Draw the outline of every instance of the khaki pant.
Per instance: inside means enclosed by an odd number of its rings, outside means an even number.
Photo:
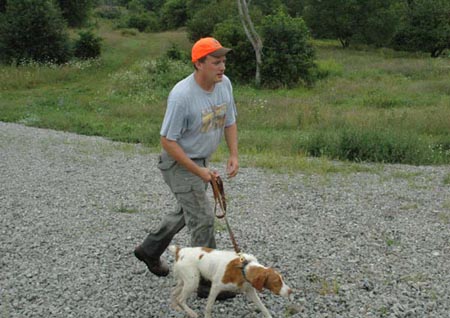
[[[168,246],[176,234],[187,225],[189,231],[191,236],[191,246],[201,246],[215,248],[216,244],[214,234],[214,226],[215,218],[206,193],[207,186],[200,177],[193,174],[182,166],[171,160],[163,161],[160,159],[158,166],[162,173],[164,179],[174,195],[177,201],[177,206],[175,210],[168,213],[163,219],[158,229],[154,232],[149,234],[142,244],[142,247],[148,256],[154,258],[159,258]],[[193,161],[200,166],[206,166],[208,162],[204,159],[199,159]]]

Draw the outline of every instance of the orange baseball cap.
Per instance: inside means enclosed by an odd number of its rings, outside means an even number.
[[[206,37],[199,40],[193,45],[191,55],[193,63],[206,56],[211,55],[215,57],[219,57],[223,56],[228,53],[232,49],[223,47],[217,40],[211,37]]]

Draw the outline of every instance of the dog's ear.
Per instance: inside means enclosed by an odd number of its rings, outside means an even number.
[[[259,291],[262,291],[266,283],[268,275],[266,270],[262,268],[259,268],[254,270],[255,273],[253,273],[252,278],[250,281],[253,287]]]
[[[283,281],[281,276],[278,272],[271,268],[267,268],[267,278],[266,283],[264,287],[273,292],[274,294],[279,295],[281,289],[283,285]]]

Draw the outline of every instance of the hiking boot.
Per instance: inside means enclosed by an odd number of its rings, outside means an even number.
[[[210,290],[211,284],[211,282],[201,278],[200,281],[197,291],[197,296],[200,298],[208,298]],[[236,297],[236,293],[228,291],[221,291],[216,298],[216,300],[222,301]]]
[[[167,276],[169,273],[169,268],[167,262],[162,258],[161,257],[156,259],[154,258],[149,257],[144,251],[141,246],[137,246],[134,251],[134,254],[136,258],[145,263],[150,271],[154,274],[158,276]]]

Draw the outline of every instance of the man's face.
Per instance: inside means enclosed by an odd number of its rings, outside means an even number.
[[[215,57],[208,55],[205,61],[202,65],[201,70],[202,74],[207,81],[211,83],[217,83],[222,81],[225,69],[226,60],[226,56],[219,57]]]

